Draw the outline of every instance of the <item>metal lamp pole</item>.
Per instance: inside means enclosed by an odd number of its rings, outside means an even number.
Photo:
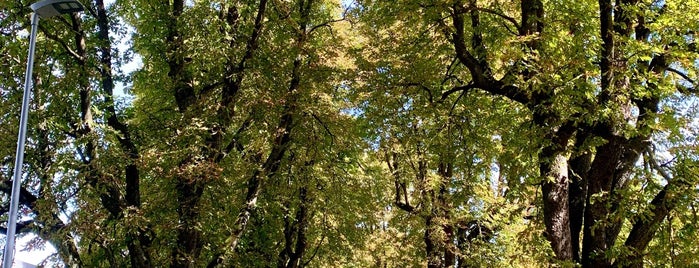
[[[3,255],[3,268],[8,268],[12,267],[14,254],[15,242],[16,224],[18,215],[19,197],[21,187],[22,169],[24,154],[30,95],[34,57],[37,30],[40,17],[47,18],[58,15],[81,11],[85,9],[77,0],[46,0],[35,3],[31,5],[33,12],[31,19],[31,23],[30,44],[26,71],[25,76],[23,97],[17,146],[15,161],[9,212],[7,226],[7,230],[6,243]]]

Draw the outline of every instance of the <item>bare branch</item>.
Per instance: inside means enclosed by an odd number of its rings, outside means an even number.
[[[22,187],[20,190],[19,203],[33,209],[34,205],[34,204],[38,199],[38,197],[37,197],[27,190],[26,188]],[[0,183],[0,192],[3,192],[9,195],[11,192],[12,186],[12,182],[11,180],[7,180]]]
[[[432,90],[428,87],[420,83],[415,82],[411,82],[409,83],[405,83],[401,84],[402,86],[407,87],[417,87],[427,92],[429,102],[432,103],[433,101],[433,97]]]
[[[650,150],[650,148],[648,148],[648,160],[651,165],[652,168],[654,169],[668,182],[672,180],[672,176],[670,176],[664,168],[660,165],[658,163],[653,154],[654,150]]]

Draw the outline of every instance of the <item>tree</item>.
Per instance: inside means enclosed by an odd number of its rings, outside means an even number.
[[[600,1],[598,7],[593,3],[577,3],[563,8],[555,3],[536,1],[522,1],[519,5],[474,1],[436,2],[429,4],[406,1],[397,6],[374,2],[360,2],[361,12],[380,13],[369,24],[379,29],[395,27],[397,32],[411,33],[411,29],[425,29],[421,34],[431,39],[433,43],[448,42],[454,49],[449,52],[433,49],[418,52],[397,50],[400,56],[409,59],[418,55],[424,58],[456,57],[465,70],[453,75],[459,79],[456,84],[441,88],[420,80],[408,81],[437,96],[478,90],[509,99],[512,105],[528,109],[539,140],[532,141],[542,149],[535,153],[539,163],[546,234],[557,259],[570,262],[579,262],[586,267],[600,267],[616,265],[639,265],[650,239],[676,199],[668,198],[667,189],[676,187],[676,180],[667,178],[666,188],[658,192],[649,206],[635,215],[653,214],[653,219],[640,219],[619,209],[629,194],[630,181],[643,179],[634,175],[637,162],[653,143],[654,135],[668,128],[682,128],[670,119],[660,123],[662,101],[676,94],[691,94],[694,81],[686,71],[695,68],[691,60],[695,55],[691,26],[669,31],[662,30],[664,22],[682,20],[669,15],[677,5],[673,3]],[[632,224],[623,247],[616,243],[626,219]],[[407,83],[398,75],[387,68],[389,84]],[[611,255],[613,247],[621,247],[635,253],[624,256]],[[435,64],[425,68],[413,68],[418,72],[443,69]],[[596,9],[600,15],[599,21],[585,14]],[[653,155],[646,155],[645,161],[653,161]],[[671,113],[673,106],[669,104],[666,113]],[[688,20],[680,25],[692,25]],[[672,68],[676,63],[682,68]]]
[[[697,186],[696,107],[697,51],[695,42],[699,5],[680,1],[610,0],[573,2],[551,1],[323,1],[319,0],[197,1],[119,1],[110,5],[97,0],[85,3],[87,12],[43,21],[37,49],[32,113],[21,201],[20,233],[37,235],[29,247],[50,243],[58,251],[48,265],[84,267],[296,267],[319,266],[348,267],[499,267],[570,266],[596,267],[685,266],[695,264]],[[7,202],[23,68],[30,1],[7,1],[0,4],[0,122],[0,197]],[[137,56],[143,64],[135,70],[125,70],[122,65]],[[118,95],[120,82],[129,90],[124,98]]]
[[[23,205],[28,208],[25,215],[32,219],[21,224],[27,227],[25,231],[33,232],[56,247],[60,258],[67,264],[81,266],[86,264],[86,258],[82,256],[74,236],[81,228],[90,228],[82,224],[97,219],[106,220],[108,226],[122,221],[128,207],[136,210],[140,207],[138,190],[139,176],[135,163],[139,157],[128,128],[118,116],[113,94],[116,73],[112,73],[113,53],[110,29],[114,26],[103,2],[88,3],[87,29],[82,17],[72,13],[69,20],[49,21],[41,24],[40,31],[51,42],[39,44],[38,63],[35,69],[38,74],[34,82],[34,93],[38,120],[29,123],[39,126],[37,132],[30,135],[36,142],[28,148],[29,175],[23,190]],[[146,239],[140,229],[125,236],[132,260],[132,266],[148,266],[148,257],[135,237],[143,244]],[[100,155],[113,141],[129,159],[110,167],[114,175],[126,177],[123,184],[110,179],[109,167],[102,169],[99,164],[109,161],[108,156],[103,159]],[[99,213],[94,217],[82,218],[82,213],[75,211],[80,209],[89,196],[97,196],[108,217]],[[27,5],[19,3],[8,3],[8,16],[24,16]],[[8,36],[17,36],[15,30],[21,24],[28,25],[28,19],[8,20]],[[50,53],[44,52],[43,47],[59,53],[51,53],[46,60],[41,59]],[[83,243],[91,244],[90,235],[82,238]],[[98,99],[100,112],[95,116],[95,103]],[[127,189],[124,201],[124,194],[119,188],[125,185]],[[11,50],[8,55],[16,55],[21,51]],[[21,40],[9,38],[7,44]],[[112,247],[107,243],[98,243],[105,247]],[[93,84],[92,78],[101,82]],[[70,219],[67,224],[63,217]],[[7,186],[10,180],[5,180]]]

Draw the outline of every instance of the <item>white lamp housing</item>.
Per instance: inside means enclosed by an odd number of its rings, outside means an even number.
[[[85,9],[82,4],[76,0],[45,0],[33,4],[29,7],[42,18],[46,18],[58,15],[82,11]]]

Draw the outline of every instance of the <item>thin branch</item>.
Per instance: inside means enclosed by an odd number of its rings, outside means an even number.
[[[304,264],[300,267],[307,267],[310,262],[314,259],[318,252],[323,242],[327,236],[327,231],[326,233],[325,228],[322,233],[321,238],[314,250],[313,254],[309,257],[307,261],[303,263]],[[325,222],[325,219],[324,220]]]
[[[697,83],[686,74],[674,68],[670,67],[666,67],[666,70],[674,73],[680,76],[684,79],[691,83],[691,84],[695,85]]]
[[[517,21],[517,20],[504,14],[497,10],[493,9],[477,7],[475,7],[476,10],[495,15],[504,19],[508,21],[514,25],[517,29],[520,29],[521,27]]]
[[[334,144],[335,138],[335,136],[325,123],[315,114],[311,112],[311,116],[322,125],[327,134],[331,137],[331,148]]]
[[[476,88],[478,87],[474,84],[472,83],[468,84],[469,85],[455,87],[445,92],[443,92],[439,102],[442,102],[452,94],[457,92],[464,91],[464,92],[469,90],[472,89]]]
[[[28,220],[30,221],[25,221],[16,223],[16,233],[18,234],[22,234],[29,233],[33,230],[32,226],[34,225],[34,221],[32,220]],[[5,233],[7,233],[7,228],[5,227],[0,227],[0,232]]]
[[[680,93],[685,94],[693,93],[697,93],[697,89],[692,87],[688,87],[683,85],[678,85],[680,84],[676,85],[676,88]]]
[[[87,10],[89,14],[96,18],[99,16],[97,11],[94,9],[92,5],[84,5],[86,10]]]
[[[668,182],[672,180],[673,178],[658,163],[654,156],[653,151],[648,148],[648,160],[651,165],[652,169],[654,169]]]
[[[335,19],[313,26],[308,32],[308,34],[312,33],[312,32],[321,27],[330,27],[331,32],[332,32],[332,28],[330,25],[330,24],[339,22],[347,20],[346,19],[345,17],[341,17],[343,18]]]
[[[434,102],[433,101],[433,99],[432,90],[428,87],[420,83],[417,83],[413,82],[411,83],[406,83],[402,84],[402,86],[407,87],[411,87],[413,86],[418,87],[422,89],[428,93],[428,98],[430,103]]]
[[[25,188],[23,186],[20,190],[19,203],[24,205],[32,209],[34,208],[34,204],[38,199],[39,198],[35,196],[29,191]],[[1,183],[0,184],[0,192],[3,192],[9,195],[10,195],[12,187],[12,180],[7,180]]]
[[[70,56],[74,57],[77,61],[81,62],[85,60],[83,57],[77,54],[74,50],[70,48],[66,42],[65,42],[59,37],[40,25],[39,28],[45,36],[52,40],[53,40],[60,44],[66,51]]]
[[[453,111],[454,111],[457,105],[461,99],[468,91],[469,90],[463,90],[459,96],[457,98],[452,105],[451,110],[450,108],[449,116],[451,117],[453,115]]]
[[[451,62],[448,66],[444,75],[444,79],[443,79],[441,84],[444,85],[450,78],[454,78],[453,73],[454,68],[459,61],[457,57],[454,57]]]
[[[252,114],[244,121],[233,136],[232,140],[218,156],[216,157],[215,162],[219,162],[226,156],[234,149],[239,152],[242,153],[244,149],[243,145],[239,141],[240,137],[245,130],[251,125],[252,121]]]

